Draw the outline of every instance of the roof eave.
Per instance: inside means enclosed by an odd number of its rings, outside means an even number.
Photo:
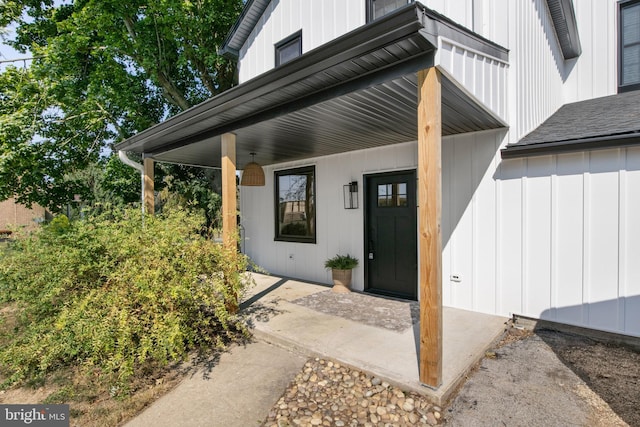
[[[640,145],[640,133],[630,133],[632,134],[614,135],[610,135],[563,141],[559,141],[521,145],[516,144],[508,145],[501,151],[501,159],[507,159],[524,158],[528,157],[561,154],[582,151],[608,149]]]
[[[221,48],[218,53],[223,56],[237,58],[240,50],[246,39],[257,23],[256,16],[261,16],[266,8],[269,4],[271,0],[248,0],[240,15],[229,32]],[[243,27],[247,36],[238,38],[238,33]]]
[[[572,0],[547,0],[547,5],[553,22],[554,28],[564,59],[567,60],[577,58],[582,52],[574,8]]]

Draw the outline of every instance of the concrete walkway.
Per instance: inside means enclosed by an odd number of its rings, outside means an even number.
[[[443,315],[443,384],[436,390],[420,385],[418,367],[419,341],[419,324],[401,333],[367,325],[340,317],[328,315],[293,303],[296,299],[315,293],[328,290],[328,287],[279,277],[254,274],[255,285],[244,303],[244,310],[250,314],[254,335],[258,339],[301,352],[314,354],[330,358],[375,375],[400,388],[425,394],[437,405],[447,401],[471,367],[483,357],[484,353],[505,329],[506,318],[445,307]],[[371,296],[371,304],[375,305],[376,297]]]
[[[277,400],[305,363],[305,357],[275,346],[260,342],[254,342],[244,346],[235,346],[228,352],[222,354],[218,362],[212,368],[203,367],[191,376],[184,379],[178,386],[155,402],[138,416],[125,425],[129,427],[182,427],[201,427],[259,426],[264,420],[269,410]]]
[[[328,290],[327,286],[253,273],[255,284],[245,298],[241,308],[258,341],[244,346],[236,346],[222,356],[211,369],[204,368],[185,380],[126,425],[130,427],[155,426],[258,426],[310,356],[321,356],[369,373],[403,389],[416,391],[426,395],[436,404],[441,404],[449,398],[465,375],[504,330],[506,318],[447,308],[444,312],[443,350],[444,362],[442,386],[434,390],[419,384],[418,369],[419,327],[417,323],[401,332],[368,325],[339,316],[328,315],[293,302],[300,298]],[[371,296],[371,306],[375,307],[376,297]]]

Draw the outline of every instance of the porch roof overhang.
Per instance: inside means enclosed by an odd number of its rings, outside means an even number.
[[[158,161],[212,167],[220,167],[221,135],[230,132],[237,135],[237,165],[244,165],[251,160],[250,153],[256,152],[255,162],[269,164],[416,140],[417,136],[417,71],[434,66],[435,52],[439,37],[445,37],[476,51],[505,61],[509,58],[506,50],[418,3],[413,3],[366,25],[162,122],[119,143],[115,149],[141,153]],[[503,120],[471,95],[457,82],[445,74],[442,80],[442,133],[446,135],[506,127]]]

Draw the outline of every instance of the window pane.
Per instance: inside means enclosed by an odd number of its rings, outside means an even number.
[[[278,197],[277,203],[278,213],[278,223],[276,233],[276,238],[283,240],[306,241],[315,241],[315,206],[314,183],[314,168],[305,168],[289,171],[282,171],[276,172],[276,189]]]
[[[300,33],[296,36],[292,36],[284,41],[279,43],[275,45],[276,57],[276,66],[283,64],[301,55],[302,51],[302,37]]]
[[[622,20],[622,28],[621,41],[622,45],[621,66],[621,85],[635,84],[640,83],[640,3],[625,7],[621,10]]]
[[[408,0],[372,0],[372,19],[375,19],[385,15],[401,7],[409,2]]]
[[[397,185],[397,191],[396,206],[403,206],[401,207],[407,206],[407,184],[405,183],[400,183],[398,184]]]
[[[402,207],[407,206],[407,183],[392,183],[390,184],[382,184],[378,185],[378,207]]]
[[[279,51],[279,64],[283,64],[299,56],[300,56],[299,51],[300,51],[299,47],[300,47],[299,43],[292,43],[282,47]]]
[[[623,61],[622,84],[629,84],[636,83],[640,82],[640,44],[625,48],[623,54]]]
[[[622,12],[623,30],[623,45],[640,42],[640,3],[633,6],[628,7],[624,8]]]

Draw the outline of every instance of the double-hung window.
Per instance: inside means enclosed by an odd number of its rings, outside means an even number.
[[[640,89],[640,0],[634,0],[630,1],[620,2],[619,27],[619,92]]]

